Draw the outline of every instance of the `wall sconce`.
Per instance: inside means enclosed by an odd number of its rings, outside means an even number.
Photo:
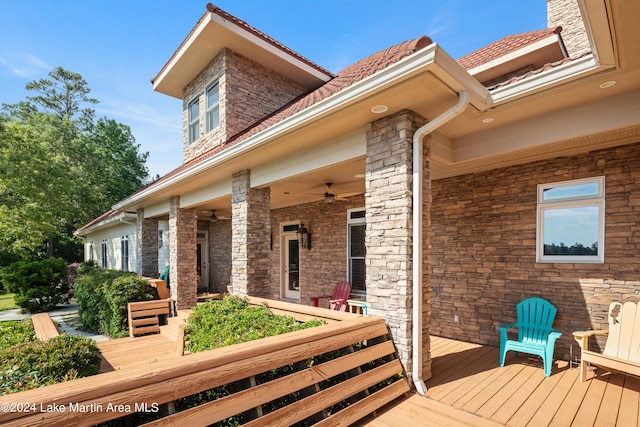
[[[309,251],[311,248],[311,235],[306,228],[305,228],[303,223],[301,223],[299,228],[297,229],[296,233],[299,245],[299,247],[308,249]]]

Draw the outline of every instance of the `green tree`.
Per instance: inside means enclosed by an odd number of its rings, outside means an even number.
[[[49,257],[54,255],[54,242],[74,242],[80,249],[80,241],[72,235],[73,231],[109,209],[112,204],[137,190],[149,176],[145,163],[149,153],[141,153],[128,126],[105,117],[95,120],[95,111],[90,107],[99,101],[89,97],[90,90],[80,74],[58,67],[48,74],[50,78],[27,83],[26,88],[37,93],[24,101],[10,105],[4,104],[0,114],[0,250],[22,254],[38,252],[46,246]],[[66,261],[77,261],[77,255],[68,255],[73,258]],[[66,248],[67,253],[82,253]]]

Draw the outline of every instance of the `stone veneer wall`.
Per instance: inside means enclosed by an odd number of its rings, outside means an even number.
[[[233,294],[257,296],[261,297],[268,294],[269,282],[269,270],[268,266],[270,239],[270,188],[258,189],[250,187],[250,171],[246,170],[232,174],[232,254],[231,285],[233,289]]]
[[[225,96],[225,109],[227,117],[227,138],[246,129],[277,110],[307,91],[305,87],[231,50],[227,50],[225,66],[226,91]]]
[[[203,153],[225,141],[230,135],[227,131],[227,118],[225,97],[227,84],[226,76],[224,72],[225,62],[225,50],[221,50],[216,56],[184,90],[183,95],[183,158],[185,163]],[[209,133],[205,135],[206,102],[205,91],[207,87],[216,81],[218,78],[219,90],[219,104],[220,126]],[[188,104],[197,96],[199,96],[200,128],[200,139],[189,145],[188,136]]]
[[[539,296],[548,300],[558,308],[555,326],[564,333],[556,346],[556,357],[568,359],[571,343],[575,352],[577,348],[570,331],[588,329],[607,329],[607,309],[611,301],[637,300],[640,295],[640,143],[575,156],[558,158],[434,181],[432,213],[432,334],[479,343],[499,345],[498,324],[515,321],[515,306],[520,300],[533,296]],[[605,175],[605,264],[554,263],[536,263],[536,185]],[[454,321],[454,315],[459,315],[459,322]]]
[[[365,240],[367,253],[366,260],[367,300],[371,307],[369,314],[385,318],[394,340],[399,357],[409,377],[412,370],[412,262],[412,138],[417,128],[425,123],[424,119],[412,112],[404,111],[369,124],[367,130],[366,188],[365,198],[367,227]],[[431,366],[429,352],[429,318],[424,318],[423,323],[427,340],[423,343],[426,351],[423,356],[423,378],[428,379],[431,375]],[[428,282],[422,284],[428,289]]]
[[[231,233],[231,220],[219,220],[210,224],[209,229],[209,263],[210,267],[209,288],[211,292],[226,293],[231,282],[231,269],[232,261],[231,256],[232,250]]]
[[[236,134],[246,129],[283,106],[306,91],[303,86],[229,49],[223,49],[184,90],[183,97],[183,143],[184,163],[218,145],[223,143]],[[206,100],[205,89],[217,80],[219,81],[219,100],[220,126],[205,135]],[[200,119],[200,139],[192,144],[188,143],[188,104],[199,95]]]
[[[144,209],[137,210],[136,233],[137,243],[136,247],[137,255],[137,261],[138,265],[136,270],[140,275],[150,277],[157,277],[159,272],[158,265],[158,221],[154,219],[144,219]]]
[[[271,210],[271,227],[273,247],[269,254],[270,276],[270,283],[269,292],[265,297],[273,299],[280,299],[281,279],[281,224],[285,222],[301,221],[312,235],[312,249],[300,249],[300,304],[311,305],[310,297],[331,294],[336,283],[347,279],[347,209],[364,208],[364,195],[350,197],[348,201],[335,201],[331,204],[327,204],[323,201]],[[327,299],[319,301],[328,308]]]
[[[577,0],[547,0],[547,26],[552,29],[560,25],[562,29],[561,35],[568,53],[570,57],[576,57],[591,50],[584,23],[578,5]]]
[[[177,300],[177,309],[186,309],[195,306],[197,299],[197,284],[198,280],[196,268],[197,258],[196,245],[197,229],[197,218],[195,209],[180,209],[180,197],[171,197],[170,202],[169,222],[170,244],[170,283],[171,297]]]

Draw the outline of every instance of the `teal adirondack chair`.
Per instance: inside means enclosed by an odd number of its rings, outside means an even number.
[[[555,343],[562,333],[552,327],[557,310],[552,304],[542,298],[530,298],[517,303],[517,322],[499,326],[500,336],[500,367],[504,366],[505,357],[508,350],[516,351],[516,356],[521,352],[540,356],[543,360],[545,376],[550,377]],[[508,340],[507,331],[514,327],[518,328],[518,340]]]

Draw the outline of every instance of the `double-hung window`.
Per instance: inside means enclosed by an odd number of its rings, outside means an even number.
[[[188,104],[188,140],[189,144],[193,143],[199,139],[200,132],[199,129],[199,98],[198,96]]]
[[[129,271],[129,247],[128,236],[122,236],[121,239],[121,270],[125,271]]]
[[[107,245],[107,241],[102,239],[101,244],[101,267],[104,268],[108,268],[108,262]]]
[[[600,263],[604,262],[604,212],[605,208],[604,177],[591,178],[538,185],[537,226],[537,262],[543,262]]]
[[[365,268],[365,232],[366,226],[365,213],[365,209],[348,209],[347,227],[348,229],[347,244],[348,280],[352,286],[352,292],[362,294],[366,293]]]
[[[212,84],[206,89],[206,133],[210,132],[219,126],[220,122],[219,111],[219,87],[218,80]]]

